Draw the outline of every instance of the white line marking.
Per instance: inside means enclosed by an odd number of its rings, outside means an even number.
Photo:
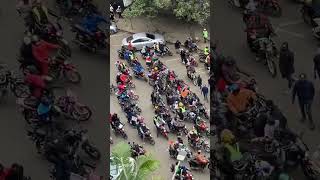
[[[303,20],[297,20],[295,21],[291,21],[279,24],[279,27],[286,27],[287,26],[300,24],[304,22]]]
[[[125,33],[120,33],[111,35],[110,37],[114,37],[121,36],[128,34],[127,32],[123,32]]]

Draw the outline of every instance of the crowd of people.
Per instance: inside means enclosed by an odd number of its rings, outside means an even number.
[[[214,115],[211,123],[214,124],[216,145],[211,145],[212,149],[210,157],[214,165],[212,170],[213,178],[234,179],[257,179],[261,178],[270,179],[293,179],[289,176],[291,167],[297,170],[297,166],[301,166],[306,179],[316,179],[319,177],[318,154],[318,150],[310,157],[308,156],[309,150],[307,146],[302,139],[302,134],[294,131],[287,126],[287,118],[273,102],[272,100],[267,99],[257,91],[256,82],[249,73],[245,72],[238,67],[236,59],[230,56],[225,56],[212,45],[213,49],[211,54],[213,61],[211,65],[212,70],[211,72],[213,92],[211,99],[211,111]],[[280,50],[275,57],[279,58],[279,68],[282,77],[288,81],[288,89],[292,91],[292,103],[294,103],[297,96],[302,117],[301,121],[308,119],[310,123],[310,129],[314,131],[315,127],[312,117],[311,106],[315,92],[313,83],[307,78],[306,74],[301,73],[296,80],[293,76],[295,72],[294,63],[294,53],[290,50],[287,42],[284,42],[281,46]],[[264,49],[268,39],[270,40],[274,32],[268,17],[261,13],[258,9],[256,2],[250,0],[242,6],[245,10],[243,18],[247,26],[247,38],[249,46],[256,54],[257,59],[265,58],[258,52]],[[317,56],[315,56],[315,68],[316,66]]]
[[[173,55],[167,46],[161,43],[156,43],[151,47],[144,46],[138,53],[129,41],[128,47],[122,47],[118,52],[119,58],[124,59],[116,61],[116,67],[118,71],[116,78],[116,86],[112,85],[112,91],[114,91],[130,125],[137,128],[139,135],[143,141],[150,140],[151,145],[155,143],[151,134],[150,127],[147,127],[141,114],[141,108],[136,106],[139,96],[134,93],[133,89],[135,86],[132,81],[133,77],[145,80],[153,89],[151,95],[151,100],[154,111],[154,116],[153,121],[157,131],[157,136],[161,135],[168,140],[168,133],[177,133],[177,142],[170,141],[169,152],[170,157],[175,158],[182,152],[187,152],[187,158],[192,158],[188,161],[190,168],[188,168],[184,165],[180,164],[176,164],[176,170],[174,163],[172,169],[175,173],[177,179],[192,179],[191,169],[205,169],[208,165],[210,160],[204,155],[210,151],[210,146],[206,138],[211,134],[206,119],[209,119],[209,112],[201,102],[200,98],[193,92],[184,80],[178,78],[177,74],[171,70],[160,60],[162,56]],[[179,40],[175,44],[175,49],[180,55],[182,64],[186,65],[187,75],[192,67],[194,73],[198,63],[192,63],[192,61],[197,61],[192,54],[200,51],[197,44],[197,40],[192,40],[192,38],[188,38],[183,46]],[[195,86],[199,86],[204,97],[208,102],[209,87],[203,83],[200,75],[197,75]],[[121,122],[117,114],[111,114],[110,118],[111,122],[111,126],[116,132],[123,127]],[[204,62],[207,72],[210,63],[209,50],[207,46],[201,53],[203,59],[199,62]],[[191,148],[197,150],[195,156],[192,156],[192,152],[183,141],[182,134],[184,133],[188,138],[188,143]],[[204,28],[203,37],[206,43],[208,40],[208,32]],[[190,131],[187,124],[192,123],[193,127]],[[140,57],[145,61],[144,64],[140,61]],[[142,54],[139,58],[137,54]]]

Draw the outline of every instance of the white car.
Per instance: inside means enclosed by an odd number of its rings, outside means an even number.
[[[143,33],[139,33],[133,34],[133,35],[123,39],[122,42],[122,46],[128,47],[130,40],[131,42],[133,47],[137,50],[141,50],[143,46],[145,46],[152,47],[154,43],[161,43],[165,44],[165,41],[163,36],[159,34],[142,32]]]

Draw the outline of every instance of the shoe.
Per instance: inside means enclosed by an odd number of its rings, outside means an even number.
[[[315,127],[314,123],[310,123],[309,126],[310,130],[314,130],[315,128]]]

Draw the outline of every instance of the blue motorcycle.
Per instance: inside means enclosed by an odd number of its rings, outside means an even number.
[[[134,75],[136,78],[145,80],[147,83],[148,79],[145,74],[145,71],[141,64],[136,64],[135,66],[134,64],[133,71]]]

